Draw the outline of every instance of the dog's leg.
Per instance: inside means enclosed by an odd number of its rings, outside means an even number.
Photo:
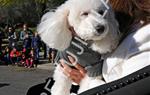
[[[78,91],[78,93],[80,93],[86,91],[88,89],[89,85],[90,78],[86,75],[81,81],[80,83],[80,87]]]
[[[78,94],[87,90],[95,87],[106,83],[102,80],[102,76],[94,77],[90,77],[87,75],[83,78],[85,79],[82,79],[81,83],[80,81],[80,87],[78,91]]]
[[[64,74],[62,71],[60,66],[58,65],[56,68],[55,72],[54,73],[54,77],[53,75],[55,82],[51,90],[51,94],[54,95],[70,95],[70,91],[72,83],[70,79],[65,75]]]
[[[72,93],[69,95],[76,95],[78,94]]]
[[[90,77],[89,88],[89,89],[102,85],[106,83],[102,80],[102,76],[98,76],[96,77]]]

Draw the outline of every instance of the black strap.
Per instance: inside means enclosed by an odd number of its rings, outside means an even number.
[[[148,66],[144,68],[123,78],[110,83],[105,84],[92,89],[86,91],[78,95],[150,95],[150,90],[148,90],[150,87],[150,66]]]

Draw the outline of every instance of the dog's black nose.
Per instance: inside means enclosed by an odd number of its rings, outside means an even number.
[[[97,33],[99,33],[100,34],[104,32],[105,28],[103,25],[99,25],[96,27]]]

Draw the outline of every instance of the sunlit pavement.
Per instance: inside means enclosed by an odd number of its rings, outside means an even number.
[[[38,70],[39,69],[48,70],[53,70],[55,68],[54,64],[50,63],[45,63],[47,64],[37,65]]]

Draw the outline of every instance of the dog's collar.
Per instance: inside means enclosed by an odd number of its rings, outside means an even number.
[[[85,41],[85,40],[79,37],[76,33],[74,29],[75,28],[71,26],[70,25],[68,29],[70,30],[70,31],[72,35],[72,38],[74,38],[74,37],[82,40],[87,43],[87,46],[92,46],[90,45],[94,42],[91,40]]]

